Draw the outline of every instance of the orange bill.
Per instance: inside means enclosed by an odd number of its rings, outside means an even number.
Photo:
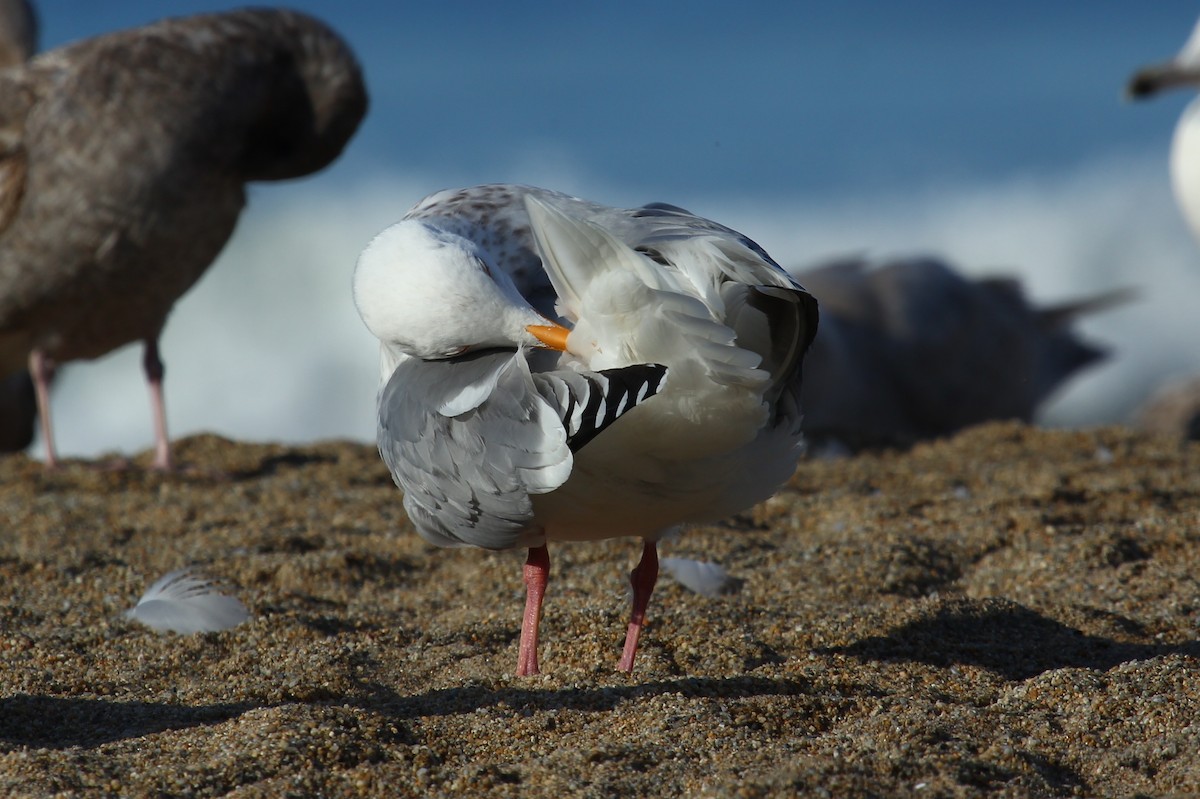
[[[539,340],[548,348],[559,351],[565,351],[567,347],[567,339],[571,331],[563,326],[551,323],[547,325],[528,325],[526,328],[528,332]]]

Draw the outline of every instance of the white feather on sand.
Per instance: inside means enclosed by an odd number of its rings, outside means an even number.
[[[249,612],[243,603],[236,598],[222,593],[212,581],[188,568],[171,571],[153,583],[146,591],[134,607],[126,612],[126,617],[137,621],[157,631],[184,634],[221,631],[236,626],[249,618]]]
[[[676,557],[661,557],[659,562],[662,569],[687,589],[707,597],[715,597],[733,591],[735,581],[722,566],[716,563]]]

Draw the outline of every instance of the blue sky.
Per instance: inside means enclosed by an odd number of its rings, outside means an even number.
[[[209,430],[246,439],[371,438],[377,369],[376,347],[353,311],[348,287],[355,258],[367,241],[426,193],[449,186],[504,180],[545,185],[617,205],[670,201],[732,225],[758,240],[783,264],[797,267],[853,252],[875,256],[937,253],[972,275],[1001,270],[1021,276],[1033,297],[1048,303],[1125,285],[1142,290],[1140,301],[1085,321],[1084,335],[1113,348],[1111,360],[1070,385],[1046,412],[1048,424],[1122,422],[1151,388],[1174,376],[1200,372],[1193,298],[1200,293],[1200,252],[1174,208],[1167,176],[1167,149],[1185,94],[1136,105],[1122,101],[1122,87],[1134,67],[1173,55],[1191,31],[1200,3],[1173,1],[1061,0],[854,2],[673,3],[429,3],[299,0],[292,5],[325,19],[348,39],[363,63],[372,99],[370,115],[342,158],[318,177],[278,186],[256,185],[234,238],[213,268],[176,306],[163,337],[168,412],[174,436]],[[151,442],[136,346],[97,361],[65,368],[54,395],[60,447],[66,455],[139,450]],[[43,47],[153,20],[164,13],[162,0],[58,0],[42,4]],[[176,0],[172,14],[234,8],[215,0]]]

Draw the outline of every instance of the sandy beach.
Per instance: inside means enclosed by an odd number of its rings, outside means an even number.
[[[665,554],[719,561],[738,579],[736,592],[708,599],[661,578],[633,676],[615,673],[627,615],[626,576],[640,549],[635,539],[552,547],[553,569],[543,623],[542,676],[513,677],[523,597],[522,553],[434,549],[413,533],[386,470],[371,445],[332,443],[301,447],[243,444],[208,436],[182,440],[176,451],[185,473],[167,476],[76,461],[51,474],[23,455],[0,459],[0,794],[16,796],[436,796],[462,792],[498,796],[1109,796],[1185,794],[1200,783],[1200,447],[1120,429],[1047,431],[998,423],[908,451],[804,463],[778,497],[722,524],[696,528],[662,547]],[[123,617],[151,581],[188,563],[223,581],[251,609],[251,620],[229,631],[186,636],[157,633]]]

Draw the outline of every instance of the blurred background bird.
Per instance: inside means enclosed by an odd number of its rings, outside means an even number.
[[[871,263],[858,257],[794,272],[820,303],[823,323],[808,358],[802,399],[805,432],[813,442],[850,448],[910,445],[921,440],[945,436],[984,421],[1010,419],[1031,422],[1042,403],[1076,372],[1102,360],[1107,352],[1078,338],[1071,325],[1080,317],[1130,300],[1130,292],[1114,291],[1086,299],[1038,308],[1027,299],[1020,281],[1012,277],[968,278],[937,257],[913,257]]]
[[[367,96],[359,66],[348,45],[326,25],[308,15],[282,10],[256,9],[167,20],[82,41],[41,54],[0,74],[0,375],[18,372],[27,362],[37,397],[48,466],[56,462],[47,387],[56,363],[95,358],[131,342],[143,343],[143,367],[150,387],[155,436],[154,468],[170,469],[158,338],[174,302],[191,287],[227,243],[244,204],[247,181],[293,179],[324,168],[340,154],[366,112]]]

